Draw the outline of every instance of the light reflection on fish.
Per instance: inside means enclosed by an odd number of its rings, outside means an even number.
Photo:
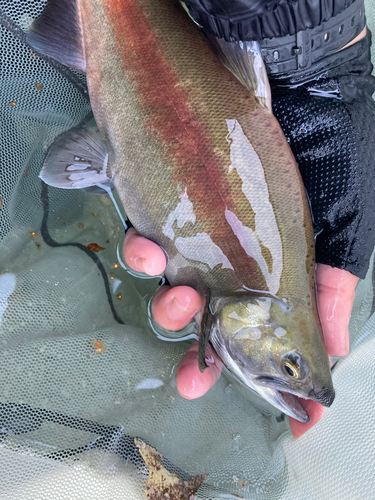
[[[94,115],[99,129],[76,129],[59,136],[49,151],[41,176],[48,184],[66,188],[75,188],[114,182],[129,218],[138,232],[161,245],[169,255],[166,274],[172,285],[205,286],[210,298],[201,338],[210,342],[229,370],[276,407],[299,420],[308,421],[309,417],[294,395],[331,405],[334,395],[328,359],[323,345],[315,298],[314,275],[314,238],[309,208],[298,168],[278,123],[267,107],[267,101],[242,85],[224,67],[182,9],[170,0],[51,0],[42,16],[33,25],[27,39],[35,49],[86,72]],[[253,57],[255,76],[263,78],[259,57]],[[218,42],[228,58],[231,49]],[[201,363],[205,357],[201,347]]]

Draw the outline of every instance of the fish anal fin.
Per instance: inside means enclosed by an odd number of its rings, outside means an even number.
[[[67,66],[72,67],[81,72],[85,73],[86,69],[80,20],[79,9],[77,0],[50,0],[47,4],[41,15],[33,21],[27,34],[27,41],[32,48],[38,53],[52,58]]]
[[[47,153],[42,170],[39,176],[45,183],[51,186],[68,189],[91,188],[94,186],[103,185],[113,187],[112,177],[108,165],[108,155],[106,143],[104,139],[96,127],[89,127],[85,128],[73,128],[59,135],[50,147]]]

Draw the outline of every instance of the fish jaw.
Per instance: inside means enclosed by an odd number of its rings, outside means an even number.
[[[221,350],[220,356],[228,369],[245,387],[249,388],[256,393],[270,404],[285,414],[303,423],[307,423],[311,420],[308,412],[300,401],[300,399],[306,399],[289,392],[286,387],[284,391],[263,385],[258,384],[255,378],[245,377],[241,371],[234,364],[232,359],[227,356]],[[332,405],[335,395],[333,390],[331,391],[322,391],[322,393],[315,393],[312,397],[308,398],[328,407]]]
[[[296,396],[290,393],[260,386],[254,385],[256,390],[265,400],[278,409],[287,415],[301,422],[306,423],[310,422],[310,417],[307,411],[301,404]]]
[[[271,381],[261,377],[259,377],[252,382],[252,385],[261,396],[271,404],[282,411],[286,414],[304,423],[310,422],[310,418],[308,412],[300,402],[299,399],[309,399],[329,408],[334,401],[335,395],[333,388],[326,388],[318,390],[313,389],[310,393],[308,398],[303,397],[291,388],[284,387],[283,390],[274,387],[270,387]]]

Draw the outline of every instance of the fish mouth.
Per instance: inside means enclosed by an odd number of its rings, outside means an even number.
[[[307,424],[310,420],[308,412],[300,402],[301,398],[289,392],[264,386],[254,384],[252,387],[259,395],[274,407],[290,417]]]
[[[331,406],[335,396],[334,390],[330,388],[326,387],[324,389],[320,388],[316,391],[312,389],[306,397],[304,397],[296,393],[293,389],[288,387],[285,383],[272,377],[258,377],[255,381],[257,385],[257,390],[266,400],[289,416],[301,422],[306,423],[310,421],[310,417],[307,411],[300,402],[300,399],[310,399],[324,406]]]
[[[306,423],[310,422],[310,416],[306,410],[301,404],[296,396],[290,393],[282,391],[275,390],[276,399],[280,406],[283,406],[282,411],[292,417],[301,422]]]

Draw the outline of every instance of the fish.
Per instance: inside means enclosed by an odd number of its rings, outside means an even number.
[[[86,74],[90,98],[96,125],[84,128],[74,128],[58,136],[47,153],[40,176],[47,184],[68,189],[98,187],[107,190],[115,187],[129,219],[138,233],[159,244],[167,255],[166,276],[172,286],[189,285],[199,290],[205,299],[200,325],[200,369],[205,369],[205,348],[209,342],[231,374],[282,412],[305,423],[311,418],[298,398],[310,399],[326,406],[331,406],[335,395],[317,308],[315,282],[315,245],[310,208],[297,164],[278,122],[272,113],[264,65],[256,48],[217,41],[215,51],[200,28],[193,24],[179,3],[171,0],[52,0],[32,25],[26,39],[36,52],[53,58]],[[244,69],[234,61],[242,58]]]

